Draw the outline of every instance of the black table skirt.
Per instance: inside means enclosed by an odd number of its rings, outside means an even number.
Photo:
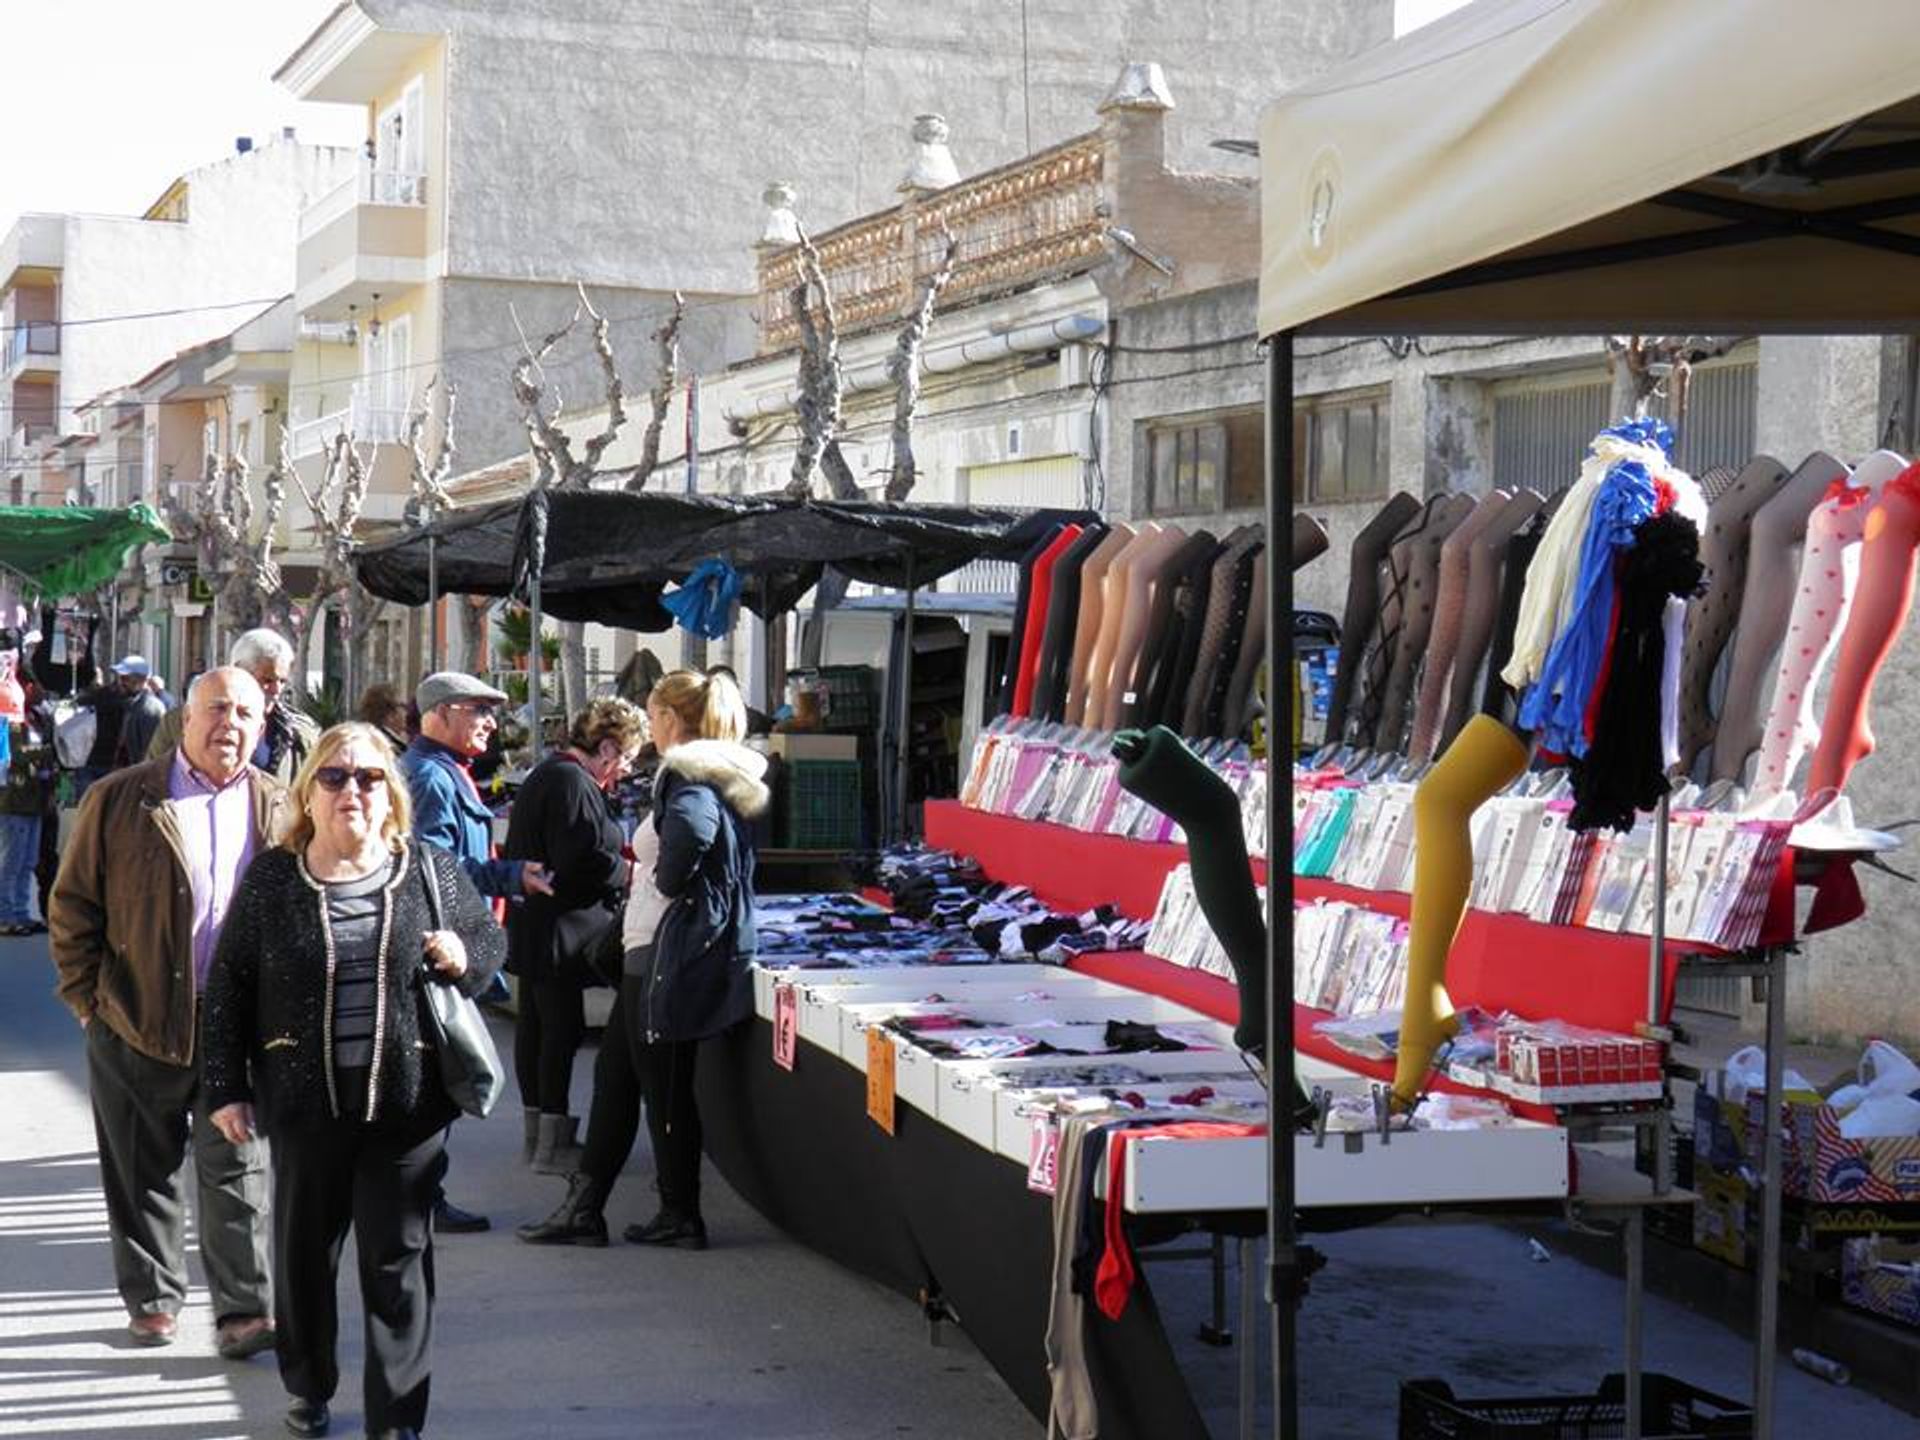
[[[1044,1422],[1051,1397],[1044,1356],[1053,1248],[1051,1199],[1028,1190],[1024,1170],[901,1102],[891,1137],[867,1118],[865,1077],[838,1058],[802,1041],[792,1073],[773,1065],[771,1024],[757,1016],[750,1024],[701,1046],[696,1086],[708,1155],[728,1182],[770,1221],[812,1249],[909,1297],[938,1296],[1028,1410]],[[1109,1321],[1089,1302],[1087,1350],[1103,1440],[1204,1440],[1208,1433],[1177,1363],[1143,1272],[1119,1321]]]

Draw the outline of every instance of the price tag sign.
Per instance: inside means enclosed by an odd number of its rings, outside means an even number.
[[[895,1134],[895,1072],[896,1050],[889,1035],[882,1027],[875,1025],[867,1029],[867,1114],[888,1135]]]
[[[798,1035],[797,992],[791,982],[779,982],[774,986],[773,1060],[778,1067],[790,1072],[794,1069]]]
[[[1027,1185],[1031,1191],[1050,1196],[1055,1194],[1057,1187],[1060,1129],[1057,1117],[1047,1114],[1033,1116],[1030,1134],[1030,1153]]]

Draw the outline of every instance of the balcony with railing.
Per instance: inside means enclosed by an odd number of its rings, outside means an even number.
[[[942,296],[941,308],[948,309],[1086,270],[1102,260],[1104,223],[1100,210],[1104,154],[1100,136],[1089,133],[1008,165],[928,193],[912,194],[900,205],[828,231],[815,239],[842,334],[894,325],[914,302],[921,280],[939,268],[949,232],[958,243],[953,276]],[[793,348],[800,338],[787,298],[801,276],[798,246],[763,249],[759,265],[759,349],[763,357]]]
[[[59,324],[52,321],[31,321],[17,323],[7,332],[4,359],[0,361],[0,381],[31,373],[58,373],[61,346]]]
[[[298,460],[323,453],[343,431],[357,444],[396,444],[404,441],[409,416],[406,409],[387,404],[371,391],[361,388],[353,392],[348,405],[305,421],[296,422],[290,429],[289,442],[293,459]]]
[[[302,211],[299,221],[296,258],[296,305],[301,314],[322,319],[344,319],[347,305],[365,306],[377,290],[390,294],[426,279],[426,259],[429,253],[428,175],[382,168],[362,159],[352,177]]]

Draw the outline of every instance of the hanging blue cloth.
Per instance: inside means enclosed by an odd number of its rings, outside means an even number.
[[[711,558],[699,562],[679,588],[661,596],[661,604],[673,614],[681,627],[710,640],[726,635],[732,624],[734,606],[742,591],[743,583],[738,573],[723,560]]]
[[[1601,480],[1582,545],[1571,617],[1550,648],[1539,677],[1520,703],[1519,724],[1538,731],[1543,747],[1570,756],[1584,756],[1588,749],[1583,723],[1606,650],[1615,592],[1614,560],[1633,545],[1635,528],[1657,511],[1657,493],[1651,477],[1639,462],[1624,460],[1614,465]]]

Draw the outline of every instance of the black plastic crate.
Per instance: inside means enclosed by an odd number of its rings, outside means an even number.
[[[875,724],[878,714],[876,673],[874,667],[863,665],[827,665],[815,668],[789,670],[788,675],[789,686],[805,685],[823,691],[821,723],[824,729],[836,731],[869,729]]]
[[[791,849],[859,849],[862,843],[862,766],[855,760],[793,760],[785,765],[785,798],[783,843]]]
[[[1595,1395],[1460,1399],[1444,1380],[1424,1379],[1401,1383],[1398,1440],[1612,1440],[1625,1435],[1626,1399],[1625,1376],[1608,1375]],[[1752,1440],[1753,1420],[1751,1409],[1662,1374],[1644,1373],[1641,1378],[1643,1440]]]

